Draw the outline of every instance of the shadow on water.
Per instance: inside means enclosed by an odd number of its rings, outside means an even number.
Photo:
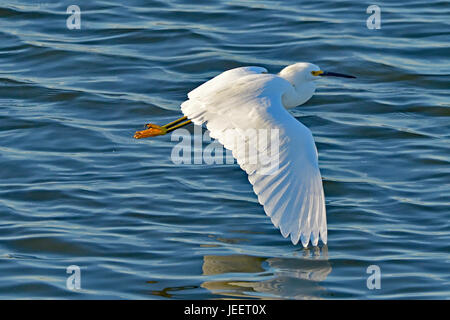
[[[325,280],[332,269],[327,257],[327,247],[323,246],[321,253],[319,248],[315,248],[312,257],[292,258],[266,258],[243,255],[215,256],[204,256],[202,269],[204,277],[211,278],[200,285],[214,294],[228,298],[236,297],[253,298],[269,298],[312,299],[320,298],[326,288],[320,287],[320,282]],[[240,276],[247,273],[255,274],[254,280],[250,281],[242,280],[248,275]],[[258,277],[264,279],[258,281]]]

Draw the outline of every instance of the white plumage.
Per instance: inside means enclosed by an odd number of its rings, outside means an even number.
[[[310,130],[297,120],[286,110],[304,103],[311,98],[315,90],[314,80],[318,78],[316,72],[321,72],[317,66],[307,63],[297,63],[282,70],[279,75],[268,74],[266,68],[256,67],[241,67],[224,72],[188,93],[188,99],[181,106],[182,113],[198,125],[205,124],[211,135],[231,151],[242,169],[246,172],[260,203],[273,223],[281,232],[284,237],[289,237],[295,245],[300,241],[305,248],[311,239],[312,245],[316,246],[320,237],[323,243],[327,243],[327,228],[325,203],[321,177],[318,164],[318,156],[313,137]],[[279,161],[276,168],[269,172],[266,164],[256,161],[248,154],[250,149],[256,150],[257,157],[275,144],[279,145],[276,154],[270,154],[270,159]],[[267,147],[261,147],[255,139],[245,132],[255,132],[260,129],[275,130],[279,136],[269,138]]]

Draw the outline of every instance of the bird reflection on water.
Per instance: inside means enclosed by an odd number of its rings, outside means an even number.
[[[328,260],[328,249],[326,245],[321,248],[316,247],[311,251],[306,249],[303,257],[279,257],[267,258],[244,255],[231,255],[225,256],[205,255],[202,268],[203,274],[208,280],[202,283],[201,287],[207,289],[212,293],[226,297],[266,298],[271,299],[276,298],[305,299],[320,299],[325,293],[325,289],[319,283],[324,281],[332,270],[331,266]],[[241,280],[248,279],[248,273],[255,274],[254,281]]]

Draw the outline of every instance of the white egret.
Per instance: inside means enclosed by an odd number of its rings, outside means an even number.
[[[318,164],[318,154],[311,131],[291,115],[287,110],[303,104],[312,97],[316,88],[314,80],[324,76],[334,76],[348,78],[354,77],[338,73],[324,72],[316,65],[309,63],[296,63],[285,68],[277,75],[269,74],[265,68],[252,66],[236,68],[222,73],[188,93],[188,99],[181,104],[181,110],[185,116],[164,126],[148,124],[146,130],[136,132],[134,136],[137,139],[165,134],[192,122],[197,125],[205,124],[212,138],[216,139],[232,152],[241,168],[245,170],[261,205],[273,223],[281,232],[284,237],[290,236],[292,243],[296,244],[300,241],[305,248],[311,239],[312,246],[317,246],[320,237],[323,243],[327,244],[327,228],[325,202],[321,176]],[[250,137],[240,137],[249,129],[259,129],[277,130],[278,148],[276,156],[279,162],[276,170],[270,174],[263,173],[263,164],[259,162],[251,163],[249,157],[244,156],[245,150],[256,142]],[[268,145],[263,150],[257,146],[256,153],[267,151]],[[240,144],[230,143],[237,139],[244,142]],[[269,145],[273,145],[275,141],[269,139]]]

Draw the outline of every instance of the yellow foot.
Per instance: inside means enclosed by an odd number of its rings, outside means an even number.
[[[161,135],[165,135],[167,133],[167,129],[158,125],[152,124],[146,124],[146,126],[148,129],[140,131],[138,131],[134,134],[134,138],[139,139],[144,138],[157,136]]]

